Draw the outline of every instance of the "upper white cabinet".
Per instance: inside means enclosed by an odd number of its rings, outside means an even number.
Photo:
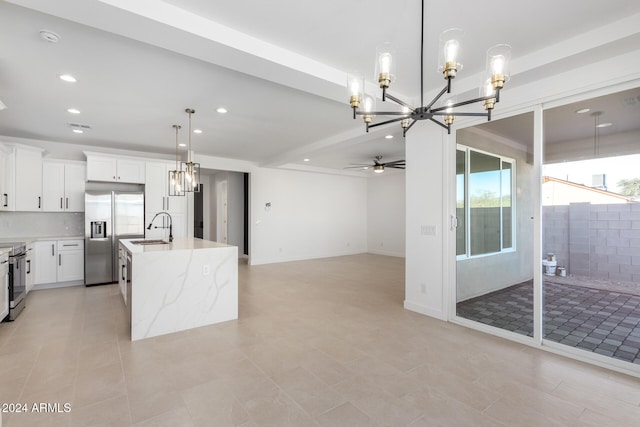
[[[15,146],[13,153],[15,160],[15,180],[14,184],[15,192],[15,211],[42,211],[42,150],[37,148]]]
[[[83,163],[67,162],[51,160],[43,160],[43,210],[49,212],[80,212],[84,211],[84,199],[86,167]]]
[[[145,184],[145,161],[139,160],[131,159],[92,153],[85,153],[87,157],[87,181],[100,181]]]
[[[0,144],[0,210],[14,210],[15,202],[13,185],[14,179],[14,163],[15,159],[13,155],[13,147],[6,147]]]

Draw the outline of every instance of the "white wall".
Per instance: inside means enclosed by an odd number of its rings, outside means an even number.
[[[406,214],[405,185],[405,172],[386,173],[374,174],[367,179],[367,230],[368,252],[383,255],[405,257],[405,218]]]
[[[250,203],[251,207],[250,224],[252,242],[250,252],[251,264],[258,264],[353,254],[367,252],[367,197],[366,178],[331,175],[315,173],[258,168],[253,171],[250,177],[251,188]],[[266,207],[266,203],[271,203],[271,208]]]
[[[443,218],[443,206],[448,195],[445,187],[444,175],[448,158],[445,144],[450,143],[438,126],[423,122],[416,124],[406,136],[406,251],[405,308],[441,319],[447,319],[445,299],[445,283],[448,278],[448,272],[444,267],[447,239],[443,239],[443,233],[449,233],[448,227],[443,227],[446,223]]]

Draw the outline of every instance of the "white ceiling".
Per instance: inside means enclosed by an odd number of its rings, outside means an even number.
[[[391,90],[412,102],[419,97],[419,2],[415,0],[384,1],[372,0],[305,2],[290,0],[257,1],[153,0],[138,3],[125,0],[0,0],[0,98],[9,108],[0,112],[0,135],[171,154],[174,149],[173,123],[184,125],[181,139],[186,141],[187,107],[194,108],[193,124],[204,132],[191,138],[196,153],[246,160],[269,166],[290,164],[341,169],[351,163],[362,163],[382,154],[387,161],[404,157],[404,145],[397,125],[365,133],[361,120],[352,121],[344,87],[346,72],[361,70],[372,80],[375,45],[388,40],[397,45],[398,77]],[[425,18],[425,92],[437,91],[444,82],[435,70],[438,33],[453,26],[465,28],[464,68],[455,82],[463,90],[472,90],[484,65],[485,48],[502,41],[514,46],[513,86],[593,60],[611,56],[639,42],[638,33],[624,33],[625,26],[618,23],[640,14],[640,2],[616,2],[616,8],[600,0],[517,2],[487,11],[487,2],[453,0],[427,3]],[[61,40],[54,44],[39,39],[38,31],[44,28],[60,34]],[[91,125],[93,129],[81,135],[71,133],[69,121]],[[71,72],[80,80],[74,84],[62,83],[56,75]],[[230,110],[225,116],[214,112],[220,105]],[[83,112],[72,116],[65,111],[72,106]],[[396,137],[390,141],[382,137],[390,133]]]

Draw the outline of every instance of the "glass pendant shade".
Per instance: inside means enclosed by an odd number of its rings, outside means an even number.
[[[505,83],[510,79],[511,46],[507,44],[499,44],[488,49],[486,63],[486,78],[491,80],[492,85],[497,89],[501,89]]]
[[[176,133],[176,169],[168,171],[168,181],[169,185],[168,194],[170,196],[185,196],[184,185],[184,172],[178,169],[179,164],[178,151],[178,130],[182,127],[178,125],[173,125]]]
[[[180,170],[169,170],[169,187],[168,196],[185,196],[184,185],[184,172]]]
[[[200,164],[189,161],[190,162],[182,162],[181,167],[181,171],[184,175],[184,191],[189,192],[200,192]]]
[[[458,28],[453,28],[443,32],[440,36],[439,45],[439,49],[438,70],[443,74],[445,78],[454,78],[458,71],[462,70],[462,63],[460,62],[461,54],[461,42],[464,36],[464,31]]]
[[[192,119],[191,115],[195,113],[194,109],[188,108],[184,110],[189,114],[189,140],[187,162],[181,162],[181,170],[184,174],[184,191],[189,192],[200,192],[200,164],[193,162],[191,158],[192,154],[191,147]]]

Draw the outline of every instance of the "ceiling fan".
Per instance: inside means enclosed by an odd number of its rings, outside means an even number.
[[[384,172],[386,166],[388,168],[401,169],[405,170],[405,160],[397,160],[389,162],[382,162],[382,156],[375,156],[373,164],[359,164],[349,163],[353,166],[348,166],[343,169],[364,169],[373,168],[374,173],[380,173]]]

